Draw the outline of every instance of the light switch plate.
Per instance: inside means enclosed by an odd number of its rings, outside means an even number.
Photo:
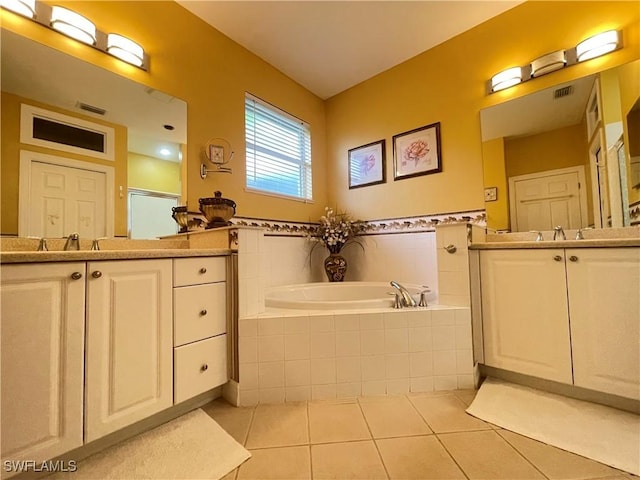
[[[497,200],[497,187],[489,187],[484,189],[484,200],[488,202]]]
[[[210,145],[209,150],[209,157],[211,162],[216,164],[220,164],[224,163],[224,147],[216,145]]]

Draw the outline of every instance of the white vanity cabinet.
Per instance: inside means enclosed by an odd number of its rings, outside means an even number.
[[[480,261],[485,365],[565,383],[572,383],[571,351],[566,292],[564,254],[562,249],[542,250],[524,250],[507,249],[480,251]]]
[[[174,259],[174,403],[179,403],[227,382],[228,378],[227,363],[227,334],[226,257],[197,257],[199,258]]]
[[[173,404],[172,393],[172,259],[167,259],[91,262],[87,264],[86,375],[85,406],[85,442],[92,441],[167,408]]]
[[[85,263],[64,263],[57,264],[3,265],[0,270],[1,340],[1,433],[2,459],[43,461],[83,445],[83,374],[85,295]]]
[[[482,313],[485,365],[634,399],[640,399],[640,247],[620,248],[515,249],[480,250]]]
[[[611,248],[589,249],[566,249],[568,291],[573,359],[574,385],[640,400],[640,248]]]

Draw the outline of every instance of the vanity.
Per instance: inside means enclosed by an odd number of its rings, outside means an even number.
[[[637,401],[640,395],[640,234],[634,238],[597,239],[554,241],[490,241],[470,245],[471,261],[476,293],[473,307],[477,362],[484,366]]]
[[[104,446],[103,440],[118,441],[118,434],[137,425],[145,424],[147,429],[202,404],[220,395],[219,387],[228,381],[227,340],[229,309],[227,296],[229,253],[227,249],[158,248],[154,249],[56,252],[17,251],[1,253],[2,361],[2,459],[46,461],[87,445]],[[83,457],[76,450],[74,458]]]

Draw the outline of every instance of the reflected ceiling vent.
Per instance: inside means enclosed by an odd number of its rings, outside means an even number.
[[[76,106],[82,110],[92,113],[103,116],[105,115],[107,111],[105,109],[88,104],[80,102],[78,102]]]
[[[553,98],[556,99],[562,98],[570,95],[573,93],[574,89],[573,85],[569,85],[569,86],[564,87],[554,90]]]

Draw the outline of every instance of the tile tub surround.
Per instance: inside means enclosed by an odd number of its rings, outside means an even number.
[[[418,392],[474,388],[470,308],[433,306],[419,309],[385,309],[343,313],[276,311],[239,319],[239,366],[240,404],[245,407],[259,404]]]

